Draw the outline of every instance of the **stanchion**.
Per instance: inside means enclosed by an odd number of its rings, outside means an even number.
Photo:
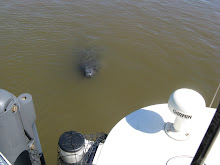
[[[203,139],[191,164],[192,165],[203,165],[207,156],[208,156],[209,152],[213,145],[219,133],[220,129],[220,102],[213,118],[205,135]]]

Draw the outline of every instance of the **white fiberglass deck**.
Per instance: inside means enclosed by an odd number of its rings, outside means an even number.
[[[168,122],[174,123],[175,117],[170,111],[167,104],[159,104],[157,105],[149,106],[138,110],[125,117],[120,121],[114,127],[109,134],[103,147],[100,155],[98,159],[97,165],[142,165],[146,164],[157,165],[173,165],[173,162],[178,162],[178,165],[182,164],[186,165],[190,163],[197,150],[208,127],[213,117],[216,110],[211,108],[207,108],[203,110],[196,116],[194,116],[194,121],[192,127],[191,136],[188,140],[184,141],[178,141],[174,140],[167,135],[164,130],[164,125]],[[214,146],[211,151],[211,155],[207,158],[206,163],[208,165],[214,165],[218,162],[220,162],[220,158],[216,156],[219,152],[220,142],[219,136]],[[178,157],[180,161],[171,158]]]

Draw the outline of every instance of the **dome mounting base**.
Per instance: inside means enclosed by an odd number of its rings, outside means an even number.
[[[183,131],[179,132],[181,131],[176,131],[173,125],[174,124],[169,122],[165,125],[164,129],[167,135],[171,138],[175,140],[182,141],[188,140],[190,138],[190,134],[186,131]]]

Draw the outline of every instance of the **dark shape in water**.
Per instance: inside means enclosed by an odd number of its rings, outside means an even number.
[[[98,70],[98,64],[97,59],[92,51],[93,50],[87,49],[83,51],[82,51],[80,55],[80,62],[79,66],[82,73],[85,77],[90,78],[94,76]]]

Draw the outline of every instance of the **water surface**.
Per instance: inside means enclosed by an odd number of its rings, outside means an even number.
[[[169,96],[174,90],[184,87],[194,89],[203,95],[208,107],[219,83],[220,69],[220,5],[218,0],[204,1],[185,0],[178,2],[174,0],[165,1],[161,0],[76,0],[72,1],[58,0],[0,0],[0,67],[1,73],[0,88],[10,91],[17,96],[26,92],[32,94],[34,101],[37,117],[36,122],[42,146],[47,164],[56,164],[56,155],[58,138],[64,131],[75,130],[86,134],[101,131],[108,133],[119,120],[133,111],[148,105],[167,102]],[[83,49],[91,48],[96,51],[100,58],[101,69],[93,79],[84,79],[77,70],[77,56]],[[220,95],[219,93],[213,107],[217,106]]]

